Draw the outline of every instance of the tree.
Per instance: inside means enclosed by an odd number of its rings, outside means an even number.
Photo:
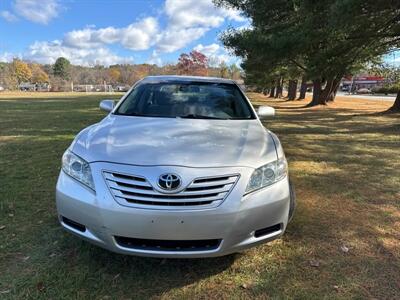
[[[219,74],[221,78],[228,78],[229,76],[229,71],[228,67],[224,61],[222,61],[219,65],[220,74]]]
[[[31,66],[32,72],[32,76],[31,81],[34,83],[48,83],[49,81],[49,77],[47,73],[45,73],[39,64],[32,64]]]
[[[109,80],[111,83],[115,84],[119,82],[121,77],[121,73],[118,68],[112,67],[114,68],[109,68],[107,72],[109,79]]]
[[[193,51],[188,54],[184,53],[181,54],[178,60],[178,65],[177,63],[178,71],[180,74],[191,75],[203,76],[207,75],[207,58],[205,55],[198,51],[193,50]]]
[[[194,74],[192,75],[205,76],[207,75],[207,68],[208,64],[207,60],[207,56],[200,52],[195,50],[194,50],[190,52],[190,55],[192,59],[193,63]]]
[[[238,80],[241,79],[241,69],[235,64],[231,64],[229,67],[229,74],[230,78],[234,80]]]
[[[307,90],[307,80],[305,76],[303,75],[301,80],[300,89],[300,94],[298,100],[300,100],[305,99]]]
[[[53,67],[53,71],[54,75],[61,78],[61,79],[68,80],[70,79],[70,70],[71,66],[70,61],[63,57],[58,57]]]
[[[384,88],[387,89],[387,92],[397,90],[397,95],[395,101],[393,105],[389,110],[389,112],[400,112],[400,67],[391,66],[391,65],[383,63],[378,63],[371,66],[369,72],[373,73],[377,75],[385,78],[387,87]]]
[[[18,84],[20,84],[24,82],[28,82],[31,78],[32,76],[32,72],[27,63],[23,62],[23,61],[18,59],[14,59],[12,63],[13,76],[15,77]]]
[[[252,66],[258,70],[270,66],[269,70],[274,70],[273,64],[278,65],[296,66],[304,76],[313,82],[313,98],[310,105],[325,104],[334,98],[341,79],[346,74],[353,73],[371,60],[399,46],[400,40],[400,2],[391,0],[322,0],[318,1],[310,0],[287,1],[283,0],[215,0],[217,4],[241,10],[245,16],[252,20],[252,28],[243,30],[228,30],[222,36],[223,43],[245,61],[253,60]]]
[[[297,91],[297,84],[298,84],[297,80],[295,80],[291,79],[290,81],[289,79],[288,90],[288,100],[294,100],[296,99]]]

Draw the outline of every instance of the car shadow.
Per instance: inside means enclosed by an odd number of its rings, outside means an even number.
[[[121,290],[121,296],[127,296],[127,288],[132,287],[131,294],[132,298],[142,298],[157,297],[174,289],[179,288],[200,282],[204,279],[208,279],[229,269],[235,261],[242,254],[233,254],[221,257],[209,258],[181,259],[152,258],[126,255],[114,253],[87,243],[65,233],[62,245],[64,254],[60,259],[64,260],[60,263],[68,269],[82,268],[85,272],[91,276],[100,276],[102,282],[109,282],[108,291],[114,296],[118,298],[118,291]]]

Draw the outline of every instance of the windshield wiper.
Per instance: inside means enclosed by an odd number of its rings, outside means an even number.
[[[130,116],[148,116],[144,114],[135,113],[134,112],[132,113],[121,113],[117,112],[113,114],[115,115]]]
[[[178,118],[196,119],[213,119],[226,120],[231,118],[221,118],[217,117],[209,116],[194,114],[186,114],[188,115],[178,116]]]
[[[136,117],[140,117],[157,118],[175,118],[170,116],[155,115],[151,115],[139,113],[120,113],[116,112],[118,113],[114,113],[114,115],[131,116]]]

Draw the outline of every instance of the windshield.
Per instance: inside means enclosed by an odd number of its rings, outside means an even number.
[[[130,93],[114,114],[135,116],[156,117],[185,118],[202,119],[255,119],[250,106],[237,86],[232,84],[210,83],[181,83],[172,82],[168,83],[148,83],[140,84]]]

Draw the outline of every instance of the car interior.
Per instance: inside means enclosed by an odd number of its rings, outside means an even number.
[[[242,99],[238,91],[232,88],[228,89],[220,86],[215,87],[210,85],[189,85],[169,84],[167,85],[156,84],[148,85],[146,89],[139,87],[137,93],[133,93],[133,100],[128,99],[128,105],[122,105],[123,114],[141,115],[150,116],[169,117],[192,116],[204,116],[222,118],[251,118],[251,112]]]

